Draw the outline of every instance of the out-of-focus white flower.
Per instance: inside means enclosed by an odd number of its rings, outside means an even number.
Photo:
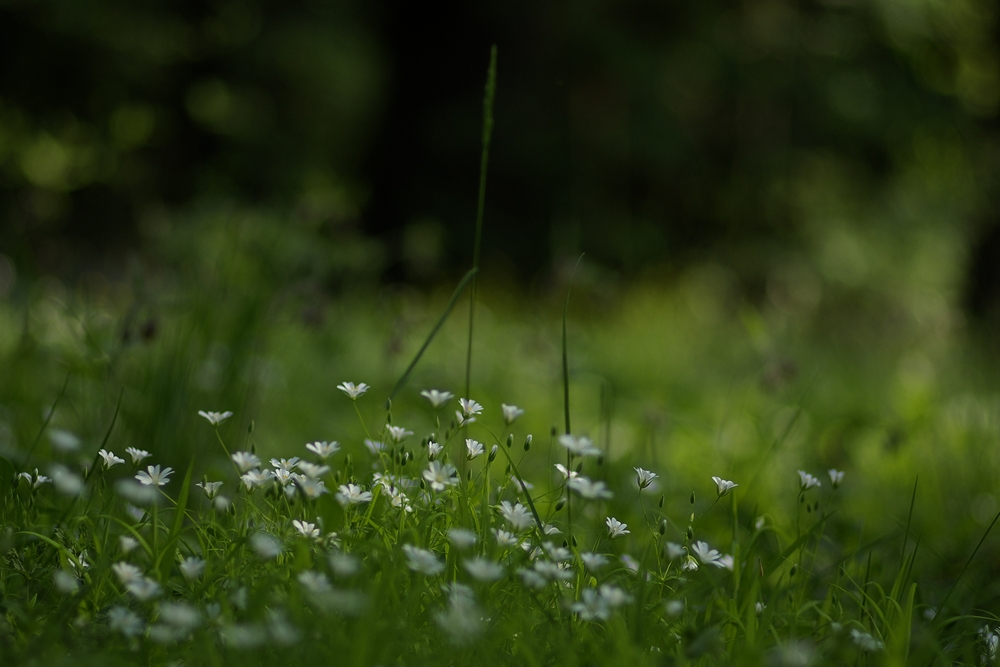
[[[595,589],[589,588],[583,590],[578,601],[574,602],[571,607],[571,611],[577,614],[581,620],[590,622],[607,620],[610,616],[610,608]]]
[[[682,556],[686,553],[682,546],[672,542],[667,542],[665,546],[666,554],[669,560],[674,560]]]
[[[634,470],[637,476],[636,481],[638,488],[641,490],[649,487],[658,476],[657,474],[639,467],[635,467]]]
[[[301,521],[296,519],[291,522],[298,533],[304,537],[318,539],[321,537],[321,532],[316,526],[316,525],[310,522]]]
[[[119,537],[119,547],[121,552],[126,555],[139,546],[139,542],[134,537],[123,535]]]
[[[208,499],[214,499],[218,494],[219,490],[223,484],[223,481],[209,482],[204,482],[195,483],[197,487],[202,488],[205,495]]]
[[[472,417],[481,413],[484,407],[474,400],[464,398],[460,398],[459,401],[463,416],[467,418]]]
[[[213,426],[217,426],[232,416],[234,414],[229,411],[222,412],[200,411],[197,414],[210,422]]]
[[[192,581],[200,577],[206,566],[206,561],[197,557],[191,556],[186,558],[179,563],[179,569],[186,580]]]
[[[65,453],[74,452],[79,449],[81,442],[79,437],[68,431],[60,429],[51,429],[48,434],[53,447],[58,451]]]
[[[456,418],[456,422],[458,427],[462,427],[473,423],[478,420],[474,417],[466,416],[460,411],[455,411]]]
[[[388,425],[386,427],[389,437],[393,442],[398,443],[402,442],[404,439],[413,434],[413,432],[408,430],[403,427],[399,426]]]
[[[514,405],[502,404],[501,405],[504,420],[506,424],[510,425],[526,412],[524,410]]]
[[[481,633],[485,625],[482,612],[478,607],[470,590],[459,584],[453,584],[449,590],[449,602],[446,610],[436,613],[435,619],[440,627],[455,644],[463,645],[468,643]]]
[[[265,485],[274,478],[274,473],[269,470],[251,470],[242,475],[241,478],[247,490],[251,490]]]
[[[719,497],[727,495],[732,489],[738,487],[737,483],[723,479],[714,475],[712,479],[715,483],[717,487],[717,492]]]
[[[444,491],[446,487],[456,484],[458,480],[455,476],[457,470],[450,464],[443,464],[437,461],[431,461],[427,470],[422,471],[423,477],[430,485],[433,490],[439,492]]]
[[[433,461],[440,453],[443,449],[442,445],[438,443],[433,441],[429,441],[427,446],[428,458],[429,461]]]
[[[359,383],[356,385],[352,382],[346,382],[346,381],[336,386],[349,397],[353,400],[355,400],[362,395],[367,392],[370,387],[364,383]]]
[[[245,451],[236,451],[231,456],[231,458],[241,473],[245,473],[261,466],[261,461],[256,455]]]
[[[329,466],[319,465],[305,461],[299,461],[297,464],[298,469],[304,473],[309,478],[314,479],[318,479],[330,472]]]
[[[845,473],[832,468],[828,472],[831,480],[832,488],[837,489],[843,481]]]
[[[582,552],[580,557],[585,567],[592,572],[596,572],[608,564],[608,559],[605,555],[591,552]]]
[[[556,463],[555,467],[560,473],[564,479],[573,479],[579,476],[579,473],[573,470],[568,469],[562,464]]]
[[[64,595],[71,595],[77,593],[80,588],[80,582],[78,578],[72,574],[62,569],[58,569],[54,571],[53,580],[54,588]]]
[[[761,616],[766,609],[766,605],[762,602],[758,601],[755,604],[755,612],[757,616]]]
[[[147,577],[141,577],[128,581],[125,585],[127,592],[140,601],[147,601],[158,597],[162,592],[162,588],[159,583],[154,580]]]
[[[143,633],[144,626],[141,618],[134,612],[124,607],[118,606],[108,611],[108,620],[109,628],[113,631],[118,632],[127,637],[136,637]]]
[[[349,554],[338,551],[334,551],[328,555],[328,562],[331,569],[335,575],[344,578],[352,576],[358,573],[361,568],[361,563],[359,559]]]
[[[551,542],[544,542],[542,546],[545,551],[551,560],[558,562],[566,561],[572,558],[572,553],[568,548],[556,545]]]
[[[98,453],[100,457],[104,460],[105,469],[109,469],[115,465],[125,463],[124,459],[117,456],[112,452],[102,449]]]
[[[509,532],[502,529],[496,529],[495,533],[498,546],[505,548],[516,546],[519,540],[517,536]]]
[[[314,453],[324,461],[339,451],[340,447],[339,443],[336,441],[317,441],[306,445],[307,450]]]
[[[453,528],[448,531],[448,538],[457,549],[464,550],[470,548],[476,543],[477,539],[476,534],[470,530],[462,528]]]
[[[34,475],[27,472],[23,472],[19,473],[18,477],[25,480],[30,484],[31,484],[33,489],[39,488],[42,484],[51,482],[50,478],[44,475],[40,475],[38,469],[34,468]]]
[[[465,443],[467,450],[467,460],[472,460],[485,453],[485,449],[483,444],[473,439],[466,439]]]
[[[613,517],[607,517],[606,522],[608,529],[609,537],[612,539],[623,536],[631,532],[627,529],[627,524],[621,522]]]
[[[734,556],[727,554],[721,556],[719,560],[719,566],[725,569],[732,571],[734,570]]]
[[[127,447],[125,451],[130,457],[133,465],[137,466],[145,459],[150,457],[152,455],[147,451],[131,447]]]
[[[577,493],[582,497],[588,499],[609,499],[614,496],[603,481],[593,481],[583,476],[579,476],[567,481],[568,487]]]
[[[564,434],[559,436],[559,441],[560,445],[567,449],[573,456],[585,457],[592,456],[600,456],[601,450],[595,446],[591,440],[584,436],[576,436],[569,434]]]
[[[270,560],[275,558],[282,552],[282,544],[273,536],[266,533],[257,533],[250,538],[250,546],[258,557],[263,560]]]
[[[389,495],[390,503],[392,507],[399,508],[409,513],[413,513],[413,508],[406,494],[399,488],[391,485],[388,491]]]
[[[485,558],[478,557],[470,559],[464,561],[463,565],[466,570],[472,577],[478,581],[486,583],[496,581],[503,577],[504,573],[503,567],[497,563]]]
[[[414,571],[428,576],[432,576],[438,574],[444,570],[444,564],[433,552],[411,545],[406,544],[402,548],[407,558],[407,564],[410,569]]]
[[[338,492],[335,496],[337,501],[343,506],[370,502],[373,498],[371,491],[365,491],[357,484],[350,483],[345,485],[340,485]]]
[[[885,646],[881,640],[876,639],[870,634],[859,630],[855,628],[851,630],[851,636],[852,640],[862,651],[869,652],[873,652],[883,650]]]
[[[385,445],[383,442],[375,441],[369,439],[365,439],[364,443],[366,447],[372,455],[377,455],[385,449]]]
[[[821,486],[820,480],[808,473],[799,469],[798,474],[800,478],[800,490],[804,491],[812,488]]]
[[[303,477],[301,478],[295,478],[295,482],[305,496],[310,499],[316,499],[328,492],[324,482]]]
[[[111,567],[112,571],[122,584],[127,584],[132,581],[142,578],[143,574],[142,570],[133,564],[124,561],[115,563]]]
[[[453,393],[445,391],[441,391],[434,389],[421,391],[420,395],[428,399],[434,408],[440,408],[455,397]]]
[[[501,514],[507,522],[511,524],[516,531],[523,531],[530,527],[534,521],[532,514],[524,506],[519,503],[513,505],[507,500],[500,502],[499,510]]]
[[[685,603],[681,600],[670,600],[665,603],[666,613],[671,617],[676,617],[682,614],[685,608]]]
[[[704,541],[698,541],[691,547],[691,551],[702,563],[711,565],[722,568],[726,566],[721,555],[717,550],[713,549]]]
[[[635,558],[628,554],[622,554],[619,559],[623,566],[631,572],[635,574],[639,572],[640,564]]]
[[[573,575],[572,571],[563,563],[557,563],[540,559],[535,562],[533,566],[535,572],[551,581],[563,581],[571,579]]]
[[[68,496],[78,496],[82,494],[84,487],[84,480],[78,475],[65,466],[56,464],[51,467],[50,472],[54,487],[61,493]]]

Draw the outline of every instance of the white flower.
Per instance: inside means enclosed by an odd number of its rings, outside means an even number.
[[[169,467],[162,470],[159,465],[149,465],[146,471],[141,471],[134,477],[142,484],[148,486],[165,486],[169,481],[169,477],[172,473],[173,469]]]
[[[574,456],[586,457],[589,456],[599,456],[601,452],[593,443],[590,439],[584,436],[577,437],[570,434],[559,435],[559,443],[569,451]]]
[[[734,567],[734,556],[726,554],[720,557],[719,562],[719,566],[728,570],[733,571]]]
[[[217,426],[230,417],[234,414],[231,411],[221,412],[199,411],[198,414],[210,422],[213,426]]]
[[[603,481],[594,481],[582,476],[580,476],[567,481],[569,488],[578,493],[581,497],[589,499],[609,499],[614,496]]]
[[[442,445],[438,443],[433,441],[429,441],[427,446],[428,456],[428,461],[433,461],[437,456],[443,449]]]
[[[520,503],[513,505],[507,500],[500,502],[500,512],[504,519],[512,525],[515,530],[522,531],[530,527],[534,521],[532,514]]]
[[[472,399],[460,398],[459,401],[464,417],[468,418],[480,414],[484,408],[479,403]]]
[[[542,532],[546,535],[561,534],[562,531],[556,526],[551,524],[544,524],[542,528]]]
[[[134,537],[123,535],[119,537],[119,546],[122,553],[127,554],[134,550],[140,544]]]
[[[884,643],[876,639],[869,633],[862,632],[855,628],[851,630],[851,636],[853,641],[862,651],[869,652],[879,651],[884,649]]]
[[[431,461],[429,465],[428,469],[423,471],[423,477],[430,485],[433,490],[439,492],[444,491],[446,487],[456,484],[458,481],[455,475],[457,471],[451,464],[442,464],[437,461]]]
[[[640,563],[634,558],[630,555],[626,553],[620,556],[620,561],[626,569],[633,573],[638,573],[640,567]]]
[[[610,608],[602,598],[598,594],[596,590],[591,588],[583,590],[579,601],[573,603],[570,610],[575,613],[584,621],[598,621],[607,620],[610,616]]]
[[[638,488],[641,490],[649,487],[658,476],[657,474],[637,466],[634,470],[637,476],[636,481]]]
[[[691,547],[691,551],[702,563],[711,565],[722,568],[725,564],[722,559],[723,558],[717,550],[713,549],[704,541],[698,541]]]
[[[476,535],[472,531],[462,528],[453,528],[448,531],[449,540],[459,549],[462,550],[470,548],[476,543],[477,539]]]
[[[559,473],[563,476],[564,479],[573,479],[579,476],[579,473],[573,470],[568,469],[562,464],[556,463],[555,467]]]
[[[413,512],[413,508],[410,503],[408,498],[403,491],[396,487],[390,485],[389,492],[390,503],[393,507],[402,509],[406,512]]]
[[[449,604],[446,611],[438,612],[435,616],[436,621],[443,631],[448,634],[451,640],[457,644],[466,644],[481,633],[484,625],[483,614],[476,604],[473,596],[470,590],[459,584],[453,584],[450,588]]]
[[[407,559],[407,564],[410,569],[414,571],[428,576],[432,576],[438,574],[444,570],[444,565],[433,552],[407,544],[402,547]]]
[[[49,438],[54,448],[61,452],[74,452],[78,450],[81,442],[79,437],[71,432],[59,429],[51,429],[49,433]]]
[[[256,455],[245,451],[236,451],[230,457],[242,474],[261,466],[261,461]]]
[[[350,483],[348,484],[339,486],[339,490],[335,497],[338,502],[343,506],[353,504],[366,503],[371,501],[373,497],[371,491],[365,491],[357,484]]]
[[[116,562],[111,567],[113,572],[122,584],[127,584],[132,581],[142,578],[143,574],[142,570],[133,564],[126,562]]]
[[[336,387],[344,392],[349,397],[353,400],[355,400],[366,392],[367,392],[370,387],[364,383],[360,383],[356,385],[352,382],[343,382]]]
[[[539,560],[534,563],[534,570],[540,575],[551,581],[556,581],[561,580],[563,581],[571,579],[573,575],[572,571],[563,563],[556,563],[549,561]]]
[[[717,484],[717,492],[719,497],[725,496],[734,488],[738,486],[738,484],[734,482],[726,480],[713,475],[712,480]]]
[[[293,520],[292,523],[295,529],[304,537],[318,539],[321,537],[321,532],[313,523],[297,520]]]
[[[446,391],[441,391],[434,389],[421,391],[420,395],[426,397],[431,403],[434,408],[439,408],[454,398],[454,394]]]
[[[50,472],[55,488],[61,493],[68,496],[78,496],[82,494],[84,487],[84,480],[68,468],[64,466],[56,464],[51,467]]]
[[[312,499],[318,498],[328,492],[323,481],[314,480],[302,477],[303,478],[295,478],[295,481],[306,497]]]
[[[503,567],[497,563],[485,558],[478,557],[464,561],[463,565],[469,574],[478,581],[486,583],[496,581],[503,577],[504,573]]]
[[[115,465],[125,463],[125,460],[117,456],[112,452],[102,449],[98,453],[100,457],[104,459],[105,469],[109,469]]]
[[[311,594],[324,594],[332,591],[332,587],[325,574],[307,570],[298,574],[297,578],[301,585]]]
[[[674,560],[686,554],[682,546],[672,542],[667,542],[665,546],[666,554],[669,560]]]
[[[274,473],[269,470],[251,470],[240,477],[248,491],[249,490],[266,485],[270,480],[274,478]]]
[[[325,460],[339,451],[340,447],[339,443],[336,441],[326,442],[324,440],[306,444],[306,449],[314,453],[323,460]]]
[[[502,529],[495,529],[495,533],[498,546],[504,548],[516,546],[518,542],[517,536],[509,532]]]
[[[613,517],[607,517],[606,522],[608,529],[609,537],[612,539],[631,533],[627,528],[627,524],[621,522]]]
[[[800,478],[800,490],[804,491],[812,488],[821,486],[820,480],[805,471],[799,470],[798,474]]]
[[[685,571],[697,571],[699,567],[698,563],[694,556],[688,555],[685,559],[680,568]]]
[[[472,460],[485,453],[484,445],[476,440],[470,439],[466,439],[465,443],[467,450],[467,460]]]
[[[328,562],[330,567],[334,574],[340,577],[349,577],[354,575],[360,571],[361,567],[361,563],[359,559],[349,554],[335,551],[328,556]]]
[[[132,611],[124,607],[117,606],[111,609],[108,613],[108,619],[109,627],[112,631],[119,632],[127,637],[135,637],[139,635],[143,632],[143,624],[141,618]]]
[[[679,616],[684,612],[685,604],[682,600],[670,600],[665,603],[665,609],[668,616],[673,617]]]
[[[317,479],[325,475],[330,471],[329,467],[324,465],[322,466],[305,461],[298,461],[297,466],[308,478]]]
[[[412,431],[407,430],[403,427],[398,426],[388,425],[386,429],[391,440],[396,443],[399,443],[407,437],[414,434]]]
[[[214,499],[218,494],[219,490],[223,484],[223,481],[209,482],[204,482],[196,483],[196,486],[202,488],[204,493],[208,499]]]
[[[580,557],[585,567],[592,572],[595,572],[605,566],[609,562],[606,556],[602,554],[590,552],[582,552]]]
[[[832,468],[828,471],[831,481],[831,483],[834,489],[837,489],[842,482],[844,478],[845,473]]]
[[[132,447],[127,447],[125,451],[130,455],[133,465],[138,465],[146,458],[151,456],[150,452]]]
[[[271,466],[275,469],[282,469],[290,471],[296,467],[300,460],[298,457],[293,457],[289,459],[279,458],[271,458],[270,461]]]
[[[364,439],[364,443],[366,447],[372,455],[377,455],[385,449],[384,443],[368,439]]]
[[[459,411],[455,411],[457,426],[462,427],[477,421],[475,417],[469,417],[463,414]]]
[[[250,545],[252,549],[259,558],[263,560],[270,560],[275,558],[282,552],[282,544],[272,535],[265,533],[257,533],[250,538]]]
[[[761,616],[766,609],[766,605],[762,602],[758,601],[755,604],[755,612],[757,616]]]
[[[24,479],[30,484],[31,484],[33,489],[38,489],[42,484],[51,482],[50,478],[44,475],[40,475],[38,469],[35,468],[33,477],[31,473],[25,472],[19,473],[18,477]]]
[[[511,424],[524,414],[525,410],[513,405],[501,404],[501,406],[505,423],[509,425]]]
[[[126,590],[137,599],[141,601],[147,601],[159,596],[163,592],[160,584],[154,580],[146,577],[139,577],[141,578],[131,580],[125,584]]]
[[[285,487],[300,475],[285,468],[275,468],[273,472],[274,478],[284,487]]]
[[[200,577],[204,570],[206,565],[206,561],[200,558],[191,556],[184,559],[179,565],[179,569],[186,580],[191,581]]]
[[[556,545],[551,542],[544,542],[542,546],[545,551],[553,561],[559,562],[568,560],[572,558],[572,553],[568,548]]]

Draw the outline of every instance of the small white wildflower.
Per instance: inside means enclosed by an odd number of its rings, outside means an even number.
[[[612,608],[616,608],[632,602],[632,597],[619,587],[608,584],[603,584],[598,591],[601,598]]]
[[[693,555],[688,555],[684,560],[680,568],[685,571],[697,571],[699,567],[697,559]]]
[[[855,628],[851,630],[851,636],[853,641],[862,651],[869,652],[879,651],[884,649],[884,643],[880,640],[874,638],[871,634],[863,632]]]
[[[410,569],[414,571],[428,576],[432,576],[438,574],[444,570],[444,565],[433,552],[410,545],[404,545],[402,548],[407,559],[407,564]]]
[[[434,408],[439,408],[441,407],[454,398],[454,393],[432,389],[423,391],[419,394],[428,399]]]
[[[105,469],[109,469],[118,464],[125,463],[124,459],[117,456],[112,452],[102,449],[98,453],[100,457],[104,460]]]
[[[733,572],[735,563],[732,555],[727,554],[721,556],[719,560],[719,566]]]
[[[608,564],[608,559],[605,555],[591,552],[582,552],[580,557],[585,567],[592,572],[596,572]]]
[[[485,453],[484,445],[476,440],[470,439],[466,439],[465,443],[467,450],[467,460],[472,460]]]
[[[303,477],[294,479],[299,489],[300,488],[304,496],[310,499],[316,499],[328,492],[324,482]]]
[[[343,578],[350,577],[358,573],[361,568],[361,563],[359,559],[349,554],[337,551],[335,551],[329,554],[328,559],[329,566],[335,575]]]
[[[209,421],[213,426],[217,426],[232,416],[234,414],[229,411],[222,412],[200,411],[197,414]]]
[[[433,441],[429,441],[427,446],[428,458],[429,461],[433,461],[443,449],[442,445],[438,443]]]
[[[542,576],[551,581],[565,581],[571,579],[573,575],[572,571],[563,563],[559,563],[543,560],[537,560],[534,564],[534,570]]]
[[[296,473],[292,472],[285,468],[276,468],[272,471],[274,477],[284,488],[296,478]]]
[[[282,458],[271,458],[270,461],[271,466],[276,470],[281,469],[290,471],[296,468],[300,460],[299,457],[292,457],[288,459]]]
[[[620,561],[624,567],[633,573],[638,573],[640,567],[640,563],[634,558],[628,554],[624,554],[620,557]]]
[[[339,443],[336,441],[325,442],[327,441],[319,441],[306,444],[306,449],[315,454],[324,461],[339,451],[340,447]]]
[[[25,480],[35,489],[39,488],[42,484],[51,482],[50,478],[44,475],[40,475],[38,469],[34,468],[34,475],[28,472],[21,472],[17,477]]]
[[[355,504],[371,502],[373,496],[370,491],[365,491],[357,484],[350,483],[348,484],[339,486],[339,491],[335,496],[337,501],[343,506]]]
[[[684,612],[685,604],[682,600],[670,600],[665,603],[665,609],[668,616],[673,617],[679,616]]]
[[[134,597],[140,601],[147,601],[157,597],[162,593],[162,588],[159,583],[154,580],[147,577],[140,577],[140,578],[128,581],[125,585],[127,591]]]
[[[457,549],[464,550],[470,548],[476,543],[477,539],[476,535],[472,531],[462,528],[453,528],[448,531],[448,538]]]
[[[373,455],[377,455],[385,449],[385,445],[383,442],[375,441],[369,439],[365,439],[364,444],[369,451]]]
[[[513,405],[501,404],[504,420],[506,424],[510,425],[526,412],[525,410]]]
[[[402,442],[404,439],[413,434],[414,433],[400,426],[388,425],[386,427],[389,437],[393,442],[398,443]]]
[[[121,552],[126,555],[139,546],[139,542],[134,537],[123,535],[119,537],[119,547]]]
[[[80,582],[78,578],[72,574],[62,569],[58,569],[54,571],[53,579],[53,583],[56,590],[65,595],[71,595],[77,593],[80,588]]]
[[[843,481],[845,473],[832,468],[828,472],[831,480],[832,488],[837,489]]]
[[[118,606],[108,611],[108,623],[111,630],[122,634],[127,637],[135,637],[139,635],[143,632],[143,624],[141,618],[134,612],[124,607]]]
[[[562,531],[558,527],[552,524],[543,524],[542,528],[542,532],[546,535],[562,534]]]
[[[442,464],[437,461],[431,461],[427,470],[422,471],[423,477],[430,485],[433,490],[439,492],[444,491],[447,486],[457,484],[458,480],[455,476],[457,470],[450,464]]]
[[[159,604],[159,620],[183,632],[188,632],[197,627],[201,623],[202,617],[198,609],[191,605],[183,602],[164,602]]]
[[[222,481],[210,482],[198,482],[196,486],[202,489],[205,495],[208,499],[214,499],[217,495],[223,483]]]
[[[254,454],[244,451],[236,451],[230,457],[242,474],[261,466],[261,460]]]
[[[318,479],[329,473],[330,469],[328,466],[322,465],[318,465],[305,461],[299,461],[297,464],[298,469],[304,473],[309,478],[314,479]]]
[[[130,457],[133,465],[137,466],[145,459],[150,457],[152,455],[147,451],[131,447],[127,447],[125,451]]]
[[[575,479],[580,475],[575,471],[567,469],[563,464],[556,463],[555,467],[563,477],[565,479]]]
[[[251,547],[257,556],[262,560],[271,560],[277,557],[282,551],[282,545],[275,537],[266,533],[257,533],[251,537],[250,542]]]
[[[504,519],[508,522],[518,531],[523,531],[530,527],[534,521],[532,514],[524,506],[519,503],[513,505],[507,500],[500,502],[500,512]]]
[[[397,508],[401,509],[409,513],[413,513],[413,508],[404,492],[398,488],[393,486],[388,491],[391,506]]]
[[[463,565],[467,572],[476,580],[485,583],[496,581],[503,577],[504,573],[503,567],[497,563],[485,558],[478,557],[464,561]]]
[[[800,478],[800,490],[804,491],[812,488],[821,486],[820,480],[808,473],[799,469],[798,474]]]
[[[460,411],[455,411],[456,418],[456,422],[458,427],[462,427],[476,422],[478,420],[474,417],[466,416]]]
[[[665,549],[666,553],[669,560],[674,560],[682,556],[686,553],[682,546],[672,542],[666,542]]]
[[[206,561],[197,557],[191,556],[186,558],[179,563],[179,568],[184,578],[190,582],[200,577],[206,566]]]
[[[650,486],[658,476],[657,474],[639,467],[635,467],[634,470],[637,476],[636,481],[638,488],[642,490]]]
[[[481,413],[484,407],[474,400],[464,398],[460,398],[459,401],[464,417],[472,417]]]
[[[717,550],[713,549],[704,541],[698,541],[690,548],[694,555],[704,564],[710,564],[720,568],[724,566],[721,555]]]
[[[542,546],[546,553],[547,553],[551,560],[558,562],[566,561],[572,558],[572,552],[567,548],[562,546],[558,546],[551,542],[544,542]]]
[[[297,520],[293,520],[292,523],[295,529],[304,537],[318,539],[321,537],[321,532],[313,523]]]
[[[518,543],[518,539],[516,535],[502,529],[496,529],[495,533],[498,546],[505,548],[516,546]]]
[[[610,608],[595,589],[587,588],[582,591],[580,599],[571,605],[571,610],[578,615],[581,620],[590,622],[607,620],[610,616]]]
[[[252,490],[256,488],[265,486],[270,480],[274,478],[274,473],[269,470],[252,470],[240,476],[247,490]]]
[[[738,484],[734,482],[726,480],[713,475],[712,479],[715,483],[717,487],[717,492],[719,497],[725,496],[734,488],[738,486]]]
[[[346,382],[346,381],[336,386],[349,397],[353,400],[355,400],[362,395],[367,392],[370,387],[364,383],[360,383],[356,385],[352,382]]]
[[[51,467],[50,472],[54,487],[62,494],[68,496],[77,496],[81,495],[84,489],[84,480],[78,475],[65,466],[56,464]]]
[[[766,609],[766,605],[762,602],[758,601],[755,604],[755,612],[757,616],[762,616]]]
[[[313,594],[323,594],[332,591],[332,586],[327,578],[324,574],[308,570],[298,574],[297,579],[306,591]]]
[[[436,614],[435,619],[440,627],[449,637],[453,643],[461,645],[467,644],[480,634],[484,627],[483,614],[476,604],[473,595],[467,588],[457,584],[453,584],[450,589],[449,602],[446,610]]]
[[[613,517],[607,517],[606,521],[607,529],[608,527],[609,538],[613,539],[631,533],[627,528],[627,524],[621,522]]]
[[[518,573],[527,587],[535,589],[542,589],[548,584],[548,580],[545,576],[533,569],[520,569]]]
[[[567,449],[573,456],[585,457],[592,456],[600,456],[601,450],[595,446],[591,440],[584,436],[574,436],[570,434],[559,435],[559,441],[560,445]]]
[[[594,481],[582,476],[567,481],[569,488],[576,492],[582,497],[588,499],[609,499],[614,496],[603,481]]]
[[[71,432],[59,429],[51,429],[48,434],[54,448],[58,451],[66,453],[70,452],[74,452],[79,449],[81,442],[80,438]]]
[[[142,570],[133,564],[126,562],[116,562],[111,567],[112,571],[122,584],[127,584],[132,581],[142,578],[143,574]]]

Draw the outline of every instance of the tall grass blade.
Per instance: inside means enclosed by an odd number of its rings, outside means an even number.
[[[568,356],[567,327],[568,308],[570,300],[573,279],[577,269],[585,254],[581,254],[576,263],[570,276],[569,284],[565,301],[562,319],[562,369],[563,375],[565,434],[571,434],[570,407],[570,398]]]

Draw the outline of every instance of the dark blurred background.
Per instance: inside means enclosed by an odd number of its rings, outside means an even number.
[[[386,2],[250,1],[0,0],[0,244],[6,275],[77,277],[94,271],[120,277],[134,259],[160,260],[165,219],[196,235],[207,211],[267,210],[278,233],[330,252],[289,259],[285,278],[307,277],[315,291],[335,291],[347,280],[434,283],[460,275],[471,261],[484,79],[491,43],[500,48],[496,122],[487,196],[484,260],[492,270],[526,285],[584,251],[596,275],[624,279],[710,261],[735,274],[751,298],[815,279],[853,290],[893,281],[928,281],[980,315],[998,309],[1000,236],[996,206],[1000,95],[997,6],[987,0],[902,2],[755,0],[736,2],[617,0],[413,4]]]

